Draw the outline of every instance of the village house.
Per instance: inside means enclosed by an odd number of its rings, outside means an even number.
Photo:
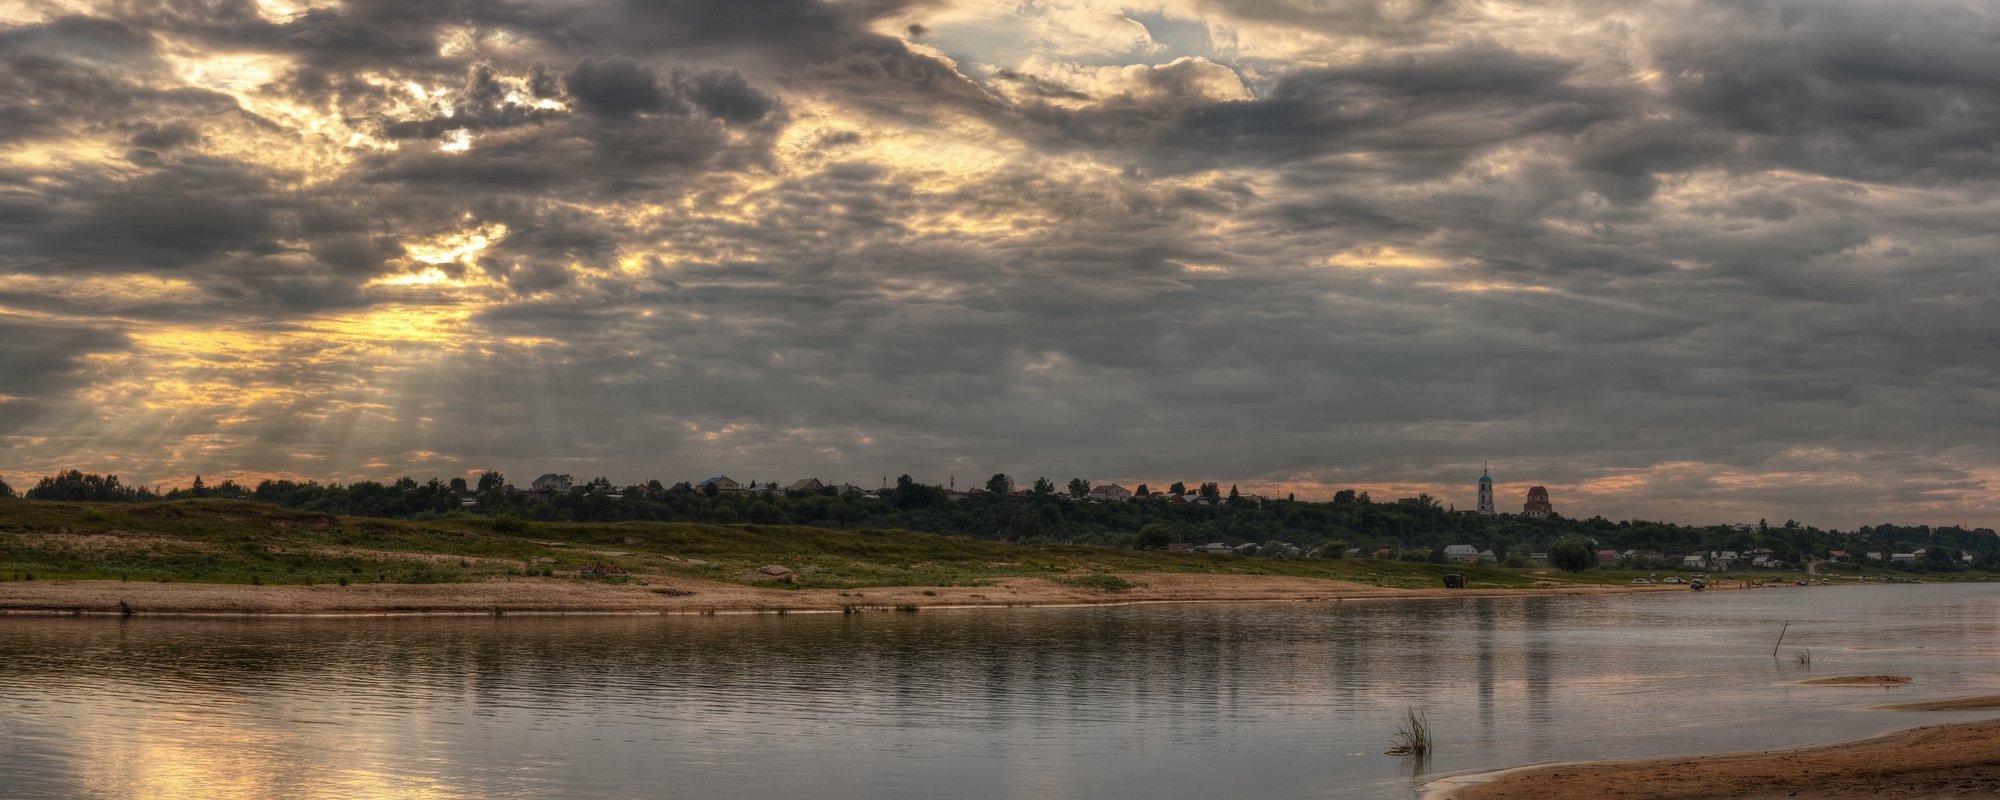
[[[1116,484],[1103,484],[1091,488],[1087,491],[1085,496],[1090,499],[1102,502],[1123,502],[1128,501],[1134,496],[1130,490]]]
[[[714,476],[700,482],[693,487],[697,490],[706,493],[712,489],[715,493],[739,493],[744,489],[740,483],[726,476]]]
[[[573,481],[572,476],[549,473],[536,478],[531,484],[530,491],[538,494],[557,493],[566,493],[571,491],[573,487]]]
[[[1597,561],[1600,567],[1610,567],[1615,565],[1620,557],[1618,551],[1607,549],[1602,549],[1597,551],[1596,555]]]
[[[787,493],[817,493],[823,490],[826,485],[817,478],[808,478],[796,481],[785,488]]]
[[[1479,550],[1471,545],[1450,545],[1444,548],[1445,559],[1449,562],[1456,563],[1471,563],[1478,560]]]

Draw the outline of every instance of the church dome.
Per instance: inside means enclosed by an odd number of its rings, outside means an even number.
[[[1479,480],[1479,484],[1492,484],[1492,479],[1487,475],[1483,473]]]

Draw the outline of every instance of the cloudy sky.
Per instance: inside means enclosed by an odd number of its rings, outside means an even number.
[[[179,486],[193,475],[343,480],[503,469],[518,482],[546,470],[625,481],[819,476],[871,485],[884,475],[978,482],[991,473],[1156,483],[1205,479],[1316,498],[1353,486],[1386,498],[1428,491],[1465,508],[1483,460],[1492,462],[1506,508],[1543,483],[1562,513],[1714,521],[2000,523],[2000,4],[1989,2],[1452,2],[1448,0],[837,0],[236,0],[113,2],[0,3],[0,475],[16,485],[67,466]]]

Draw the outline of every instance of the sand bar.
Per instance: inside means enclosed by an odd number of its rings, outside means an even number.
[[[1874,710],[1907,711],[1943,711],[1974,710],[2000,708],[2000,695],[1979,696],[1944,700],[1928,701],[1870,706]]]
[[[849,589],[786,589],[650,575],[627,584],[606,584],[559,578],[515,578],[476,583],[435,584],[263,585],[51,580],[0,583],[0,613],[33,613],[148,614],[412,614],[435,613],[679,613],[876,610],[904,607],[1035,606],[1162,602],[1264,602],[1496,596],[1549,596],[1666,591],[1677,587],[1585,586],[1531,589],[1397,589],[1336,580],[1280,576],[1161,573],[1121,574],[1139,586],[1116,593],[1080,587],[1045,578],[1002,578],[978,587],[888,587]]]

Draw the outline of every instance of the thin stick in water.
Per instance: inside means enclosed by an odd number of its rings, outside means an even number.
[[[1786,620],[1781,630],[1780,636],[1774,646],[1772,657],[1777,658],[1778,651],[1779,647],[1782,643],[1786,630],[1788,630],[1789,620]]]

